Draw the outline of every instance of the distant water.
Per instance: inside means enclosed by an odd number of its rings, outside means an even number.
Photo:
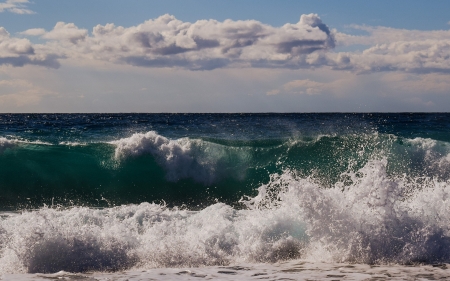
[[[0,114],[0,274],[35,273],[102,271],[180,267],[225,266],[232,264],[273,263],[288,260],[302,259],[310,262],[374,264],[450,263],[450,114]]]

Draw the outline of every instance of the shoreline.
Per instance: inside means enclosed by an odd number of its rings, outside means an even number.
[[[443,280],[450,276],[450,264],[402,265],[379,265],[313,262],[297,260],[271,264],[242,264],[231,266],[217,266],[194,268],[173,268],[135,269],[110,273],[102,272],[80,273],[75,274],[61,271],[53,274],[10,274],[0,275],[0,280],[88,280],[92,281],[97,280],[133,281],[142,280],[263,280],[376,280]]]

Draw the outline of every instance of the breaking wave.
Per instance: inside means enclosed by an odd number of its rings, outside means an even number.
[[[166,170],[166,178],[170,181],[176,181],[187,178],[191,178],[200,183],[209,184],[216,182],[221,176],[230,176],[223,174],[232,170],[235,177],[241,178],[245,175],[239,173],[243,168],[248,166],[250,158],[248,149],[242,148],[237,148],[231,149],[219,144],[210,143],[200,140],[193,140],[186,138],[172,140],[157,134],[154,130],[144,134],[140,133],[134,134],[130,137],[110,142],[116,146],[115,151],[115,159],[120,160],[147,154],[152,155],[156,160]]]
[[[450,183],[435,178],[390,176],[387,171],[388,160],[371,160],[359,170],[342,173],[340,181],[330,188],[324,187],[314,176],[304,177],[289,169],[279,174],[272,174],[268,183],[259,186],[257,196],[241,198],[241,203],[246,207],[237,209],[223,203],[213,204],[199,211],[148,203],[124,205],[119,207],[96,209],[84,207],[62,208],[46,208],[18,213],[5,213],[0,222],[0,273],[72,271],[77,272],[92,270],[99,271],[119,270],[133,268],[178,267],[192,267],[214,265],[225,265],[242,262],[274,262],[299,258],[314,261],[367,263],[372,264],[399,263],[400,264],[450,262]]]

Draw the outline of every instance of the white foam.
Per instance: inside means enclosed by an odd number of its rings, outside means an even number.
[[[303,253],[303,258],[332,262],[387,263],[429,262],[446,261],[450,260],[450,234],[448,226],[450,222],[449,207],[450,184],[432,179],[418,178],[416,182],[412,179],[390,178],[386,172],[386,160],[371,161],[356,173],[347,173],[353,184],[337,183],[335,187],[330,189],[321,188],[313,178],[298,178],[290,172],[274,176],[270,184],[260,187],[259,195],[246,203],[254,208],[274,208],[274,201],[278,208],[287,208],[298,214],[306,225],[306,232],[310,239]]]
[[[59,142],[59,145],[70,146],[84,146],[88,145],[86,143],[78,142],[62,141],[64,142]]]
[[[179,179],[192,178],[197,181],[207,184],[211,184],[217,180],[225,170],[222,166],[233,163],[227,167],[234,171],[230,175],[239,178],[244,178],[249,155],[244,148],[230,148],[217,144],[186,138],[171,140],[158,134],[153,131],[145,133],[137,133],[128,138],[124,138],[110,143],[116,145],[115,154],[115,158],[121,161],[131,157],[136,157],[145,154],[150,154],[154,156],[156,160],[166,171],[166,176],[169,181],[178,181]],[[230,158],[233,162],[229,162]]]
[[[63,210],[44,208],[40,210],[13,215],[3,216],[0,222],[0,273],[79,271],[99,271],[138,268],[220,266],[243,263],[270,263],[299,258],[314,262],[338,262],[375,263],[450,262],[450,183],[436,180],[392,178],[386,172],[386,160],[374,160],[358,171],[345,173],[352,180],[338,183],[334,188],[324,188],[313,178],[301,178],[289,170],[280,175],[272,175],[270,183],[260,187],[258,196],[243,201],[249,208],[239,211],[219,202],[200,211],[169,209],[164,206],[146,203],[103,209],[92,209],[80,207]]]
[[[41,140],[32,141],[20,139],[8,139],[4,137],[0,137],[0,153],[4,152],[6,149],[10,149],[15,147],[20,144],[27,145],[27,144],[32,145],[52,145],[51,143],[40,141]]]
[[[4,151],[9,148],[13,148],[16,144],[16,141],[7,139],[3,137],[0,137],[0,153]]]
[[[183,210],[171,210],[159,205],[144,203],[140,205],[132,205],[100,210],[84,208],[75,208],[68,210],[43,209],[3,219],[0,223],[0,243],[1,247],[0,273],[41,272],[56,272],[62,270],[76,272],[90,270],[116,270],[134,266],[142,268],[218,265],[225,265],[235,261],[258,261],[271,262],[289,258],[298,257],[298,250],[301,246],[301,241],[284,232],[294,228],[301,232],[301,225],[296,225],[292,214],[271,210],[237,211],[224,204],[216,204],[198,212]]]

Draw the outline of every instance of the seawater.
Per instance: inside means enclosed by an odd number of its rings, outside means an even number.
[[[430,264],[450,262],[450,114],[403,114],[0,114],[0,274],[74,272],[106,272],[122,270],[216,266],[227,266],[235,264],[272,264],[299,259],[311,262],[371,264]]]

